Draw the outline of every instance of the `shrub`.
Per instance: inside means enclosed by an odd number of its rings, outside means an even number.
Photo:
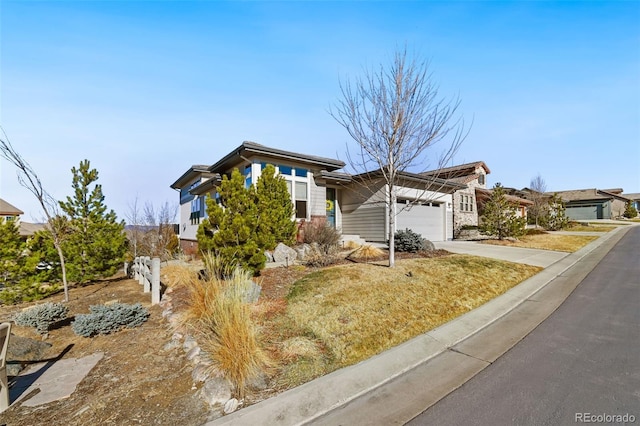
[[[337,254],[338,250],[338,245],[333,245],[325,246],[323,247],[316,243],[312,243],[309,253],[305,256],[305,260],[304,262],[306,266],[315,267],[323,267],[331,265],[336,263],[339,259]]]
[[[624,217],[630,219],[635,218],[638,214],[638,212],[634,205],[633,205],[631,201],[628,201],[625,206],[625,210],[623,214]]]
[[[315,243],[319,246],[320,250],[327,254],[336,249],[339,245],[341,237],[341,233],[324,221],[313,222],[306,222],[301,228],[303,242],[309,244]]]
[[[76,315],[75,320],[72,324],[72,328],[76,335],[86,337],[90,337],[97,334],[109,334],[120,330],[123,328],[131,328],[139,326],[147,320],[149,316],[149,311],[139,303],[132,305],[120,303],[116,303],[108,305],[98,305],[90,306],[91,314],[82,314]]]
[[[365,259],[377,258],[382,256],[386,253],[383,250],[370,244],[365,244],[350,254],[348,258],[357,259]]]
[[[67,318],[68,311],[68,307],[61,303],[44,303],[46,304],[37,305],[15,315],[14,320],[17,325],[35,327],[37,332],[41,334],[46,334],[52,324],[64,319]]]
[[[401,252],[407,252],[414,253],[426,250],[427,246],[426,240],[422,236],[407,228],[403,231],[404,230],[397,231],[394,236],[395,241],[394,246],[396,251]]]

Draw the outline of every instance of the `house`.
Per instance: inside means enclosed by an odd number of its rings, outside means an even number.
[[[516,207],[516,217],[527,217],[528,208],[534,205],[534,202],[525,198],[527,193],[511,188],[504,188],[505,196],[510,203]],[[491,198],[492,190],[476,188],[476,195],[478,206],[478,214],[481,216],[484,212],[484,207],[487,201]]]
[[[464,187],[455,191],[453,195],[453,220],[454,236],[458,236],[460,232],[464,227],[473,226],[478,226],[479,214],[477,200],[478,199],[477,190],[482,190],[486,189],[486,176],[492,172],[483,161],[478,161],[426,172],[421,175],[443,179],[449,182],[454,182],[463,185]]]
[[[0,221],[14,221],[18,226],[19,233],[22,238],[26,239],[31,236],[36,232],[44,229],[44,224],[23,222],[20,217],[24,212],[2,199],[0,199]]]
[[[20,216],[25,213],[19,209],[11,204],[0,198],[0,220],[5,221],[14,221],[18,223],[20,219]]]
[[[561,198],[565,205],[565,214],[571,220],[613,219],[622,217],[627,202],[632,201],[621,193],[624,191],[620,188],[601,190],[595,189],[589,189],[571,190],[552,192],[546,193],[550,195],[556,193]]]
[[[196,234],[201,220],[206,216],[205,196],[214,196],[223,176],[237,169],[244,175],[247,187],[256,182],[266,164],[272,164],[287,183],[295,213],[295,219],[299,221],[324,221],[341,230],[342,234],[357,236],[372,242],[385,242],[387,238],[387,219],[390,207],[398,213],[396,230],[408,227],[434,241],[450,240],[453,235],[452,208],[452,195],[456,190],[463,189],[465,185],[436,178],[401,172],[401,185],[398,189],[398,202],[392,208],[385,198],[385,183],[380,170],[356,175],[350,175],[341,170],[346,164],[340,160],[293,152],[268,147],[252,142],[246,141],[210,166],[204,165],[193,165],[170,186],[180,192],[180,241],[185,254],[197,250]]]
[[[627,199],[631,200],[632,205],[639,213],[640,215],[640,193],[630,193],[626,194],[621,194]]]

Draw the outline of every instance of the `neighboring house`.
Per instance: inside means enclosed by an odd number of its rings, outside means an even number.
[[[640,214],[640,193],[629,193],[627,194],[621,194],[625,197],[630,200],[632,204]]]
[[[486,189],[486,176],[491,173],[487,165],[482,161],[475,162],[444,168],[423,173],[421,175],[428,177],[433,177],[464,185],[464,187],[455,191],[453,195],[453,220],[454,236],[458,236],[459,232],[466,226],[478,226],[478,218],[477,189],[481,190]]]
[[[565,214],[571,220],[613,219],[619,218],[623,215],[626,203],[631,200],[622,194],[623,190],[619,188],[605,190],[593,189],[570,190],[566,191],[546,192],[550,195],[557,193],[565,204]]]
[[[236,168],[244,175],[247,186],[254,184],[267,164],[272,164],[287,183],[295,213],[295,219],[299,221],[324,221],[341,230],[341,234],[359,236],[370,242],[384,242],[387,238],[387,221],[389,205],[384,198],[385,186],[380,170],[353,176],[340,171],[346,164],[340,160],[270,148],[253,142],[246,141],[211,166],[195,165],[191,167],[170,186],[180,192],[180,239],[183,250],[188,254],[197,249],[196,234],[201,220],[206,214],[205,196],[214,197],[223,175],[228,175]],[[408,227],[434,241],[450,240],[453,235],[452,208],[452,193],[465,185],[410,173],[401,173],[402,186],[398,188],[397,229]],[[431,184],[431,192],[425,191],[426,186]]]
[[[0,220],[5,221],[14,221],[19,224],[20,216],[25,213],[19,209],[11,204],[0,198]]]
[[[533,202],[525,198],[526,194],[522,191],[506,187],[504,189],[507,200],[516,207],[516,216],[526,218],[527,214],[528,208],[534,204]],[[476,188],[476,194],[478,205],[478,214],[481,216],[484,212],[484,207],[486,203],[490,198],[492,194],[492,189],[486,189]]]
[[[38,231],[44,229],[44,224],[22,222],[20,216],[25,213],[1,198],[0,201],[0,220],[7,221],[14,221],[18,226],[20,236],[25,239],[31,236]]]

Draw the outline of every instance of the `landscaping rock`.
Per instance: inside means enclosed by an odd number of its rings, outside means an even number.
[[[256,283],[252,280],[248,286],[248,290],[246,294],[244,296],[244,301],[247,303],[255,303],[258,301],[262,288],[261,286]]]
[[[297,259],[301,261],[305,261],[307,257],[311,251],[311,246],[308,244],[304,243],[304,244],[298,246],[294,248],[297,254]]]
[[[12,334],[9,341],[9,345],[7,349],[7,376],[17,376],[23,369],[22,363],[16,361],[38,361],[47,358],[45,355],[47,351],[52,345],[43,341],[17,336]]]
[[[436,249],[434,243],[429,240],[424,239],[424,250],[427,251],[432,251]]]
[[[189,352],[192,349],[197,346],[197,341],[192,337],[194,336],[187,336],[185,339],[183,346],[183,348],[185,352]]]
[[[194,382],[205,382],[210,376],[210,367],[205,364],[201,363],[197,365],[196,366],[192,373],[192,378]]]
[[[289,247],[282,243],[279,243],[273,253],[273,257],[275,262],[283,262],[288,264],[292,264],[297,257],[297,252],[293,249]]]
[[[199,346],[195,346],[188,351],[186,356],[187,360],[192,361],[199,355],[201,350]]]
[[[230,383],[226,379],[219,377],[215,377],[207,380],[198,393],[199,398],[203,400],[211,406],[218,404],[222,405],[231,399],[232,391]]]
[[[224,408],[224,414],[228,414],[232,413],[237,410],[239,403],[237,399],[233,398],[232,398],[225,403]]]
[[[269,263],[275,262],[274,261],[273,254],[269,251],[265,251],[264,254],[266,258],[266,262]]]

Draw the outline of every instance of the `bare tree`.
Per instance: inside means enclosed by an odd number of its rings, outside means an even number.
[[[535,177],[531,179],[530,184],[530,200],[534,203],[529,210],[529,214],[535,218],[535,222],[536,228],[539,224],[539,218],[545,214],[545,208],[547,204],[547,197],[545,193],[547,189],[546,183],[540,174],[538,173]]]
[[[58,254],[61,267],[65,302],[69,301],[68,285],[66,273],[65,258],[62,248],[62,242],[64,238],[66,221],[62,220],[58,212],[58,202],[45,190],[39,177],[30,165],[12,146],[4,130],[0,126],[3,136],[0,140],[0,153],[3,157],[17,168],[18,180],[21,185],[32,193],[38,201],[45,215],[46,221],[45,229],[51,234],[54,246]]]
[[[357,145],[357,150],[353,153],[347,148],[347,158],[350,166],[358,173],[379,172],[384,180],[386,194],[384,202],[388,207],[389,266],[393,267],[395,263],[394,241],[397,192],[402,173],[419,167],[424,171],[429,164],[426,151],[438,142],[449,140],[449,144],[442,149],[437,162],[439,170],[451,159],[468,133],[465,129],[463,118],[456,117],[460,99],[448,100],[440,98],[427,62],[408,59],[406,49],[395,53],[393,60],[388,66],[381,65],[379,70],[365,71],[364,76],[353,81],[340,84],[342,98],[330,112],[331,116],[346,129]],[[433,190],[429,184],[424,190]]]
[[[173,223],[177,215],[178,207],[177,203],[172,203],[166,202],[156,209],[152,202],[146,202],[141,210],[137,195],[133,202],[129,203],[129,210],[126,216],[129,227],[128,231],[128,235],[131,242],[132,250],[131,256],[135,257],[139,255],[153,256],[157,256],[166,261],[173,253],[173,245],[177,244],[177,239],[173,227]]]

